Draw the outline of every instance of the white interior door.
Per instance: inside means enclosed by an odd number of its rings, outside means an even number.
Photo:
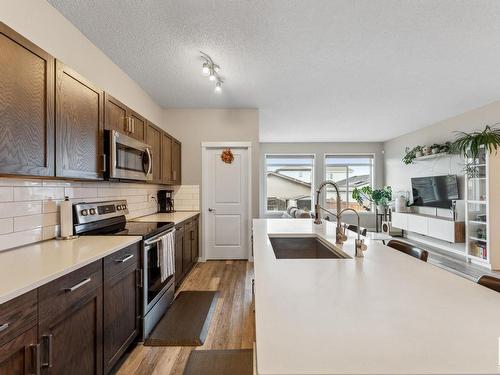
[[[206,148],[204,155],[204,172],[205,176],[203,190],[206,227],[206,242],[205,255],[206,259],[247,259],[249,255],[248,247],[249,225],[249,175],[248,148],[233,148],[234,161],[230,164],[223,162],[220,156],[224,148]]]

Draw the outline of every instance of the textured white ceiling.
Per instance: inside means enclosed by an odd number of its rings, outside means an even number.
[[[205,107],[260,108],[260,141],[382,141],[493,101],[500,98],[500,0],[443,0],[385,1],[377,0],[354,1],[302,0],[176,0],[48,0],[164,107]],[[213,94],[213,83],[201,75],[199,49],[209,53],[222,68],[226,80],[222,96]]]

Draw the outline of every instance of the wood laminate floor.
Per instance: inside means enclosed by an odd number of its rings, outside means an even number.
[[[116,373],[121,375],[138,374],[171,374],[182,375],[191,350],[224,349],[251,349],[255,340],[255,325],[252,301],[252,293],[253,263],[245,261],[209,261],[205,263],[198,263],[184,281],[179,291],[188,290],[201,290],[220,291],[218,302],[212,319],[207,338],[203,346],[195,347],[147,347],[139,344],[128,354]]]

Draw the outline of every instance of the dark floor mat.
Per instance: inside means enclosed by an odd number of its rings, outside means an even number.
[[[243,349],[241,350],[193,350],[190,354],[183,375],[189,375],[253,375],[253,349]]]
[[[216,305],[218,292],[216,291],[184,291],[178,295],[166,313],[153,330],[151,334],[144,342],[144,346],[199,346],[203,345],[207,335],[212,315]]]

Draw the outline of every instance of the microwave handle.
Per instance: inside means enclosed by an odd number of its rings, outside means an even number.
[[[148,147],[146,148],[146,152],[148,156],[148,169],[146,175],[150,175],[152,173],[153,165],[153,160],[152,153]]]

